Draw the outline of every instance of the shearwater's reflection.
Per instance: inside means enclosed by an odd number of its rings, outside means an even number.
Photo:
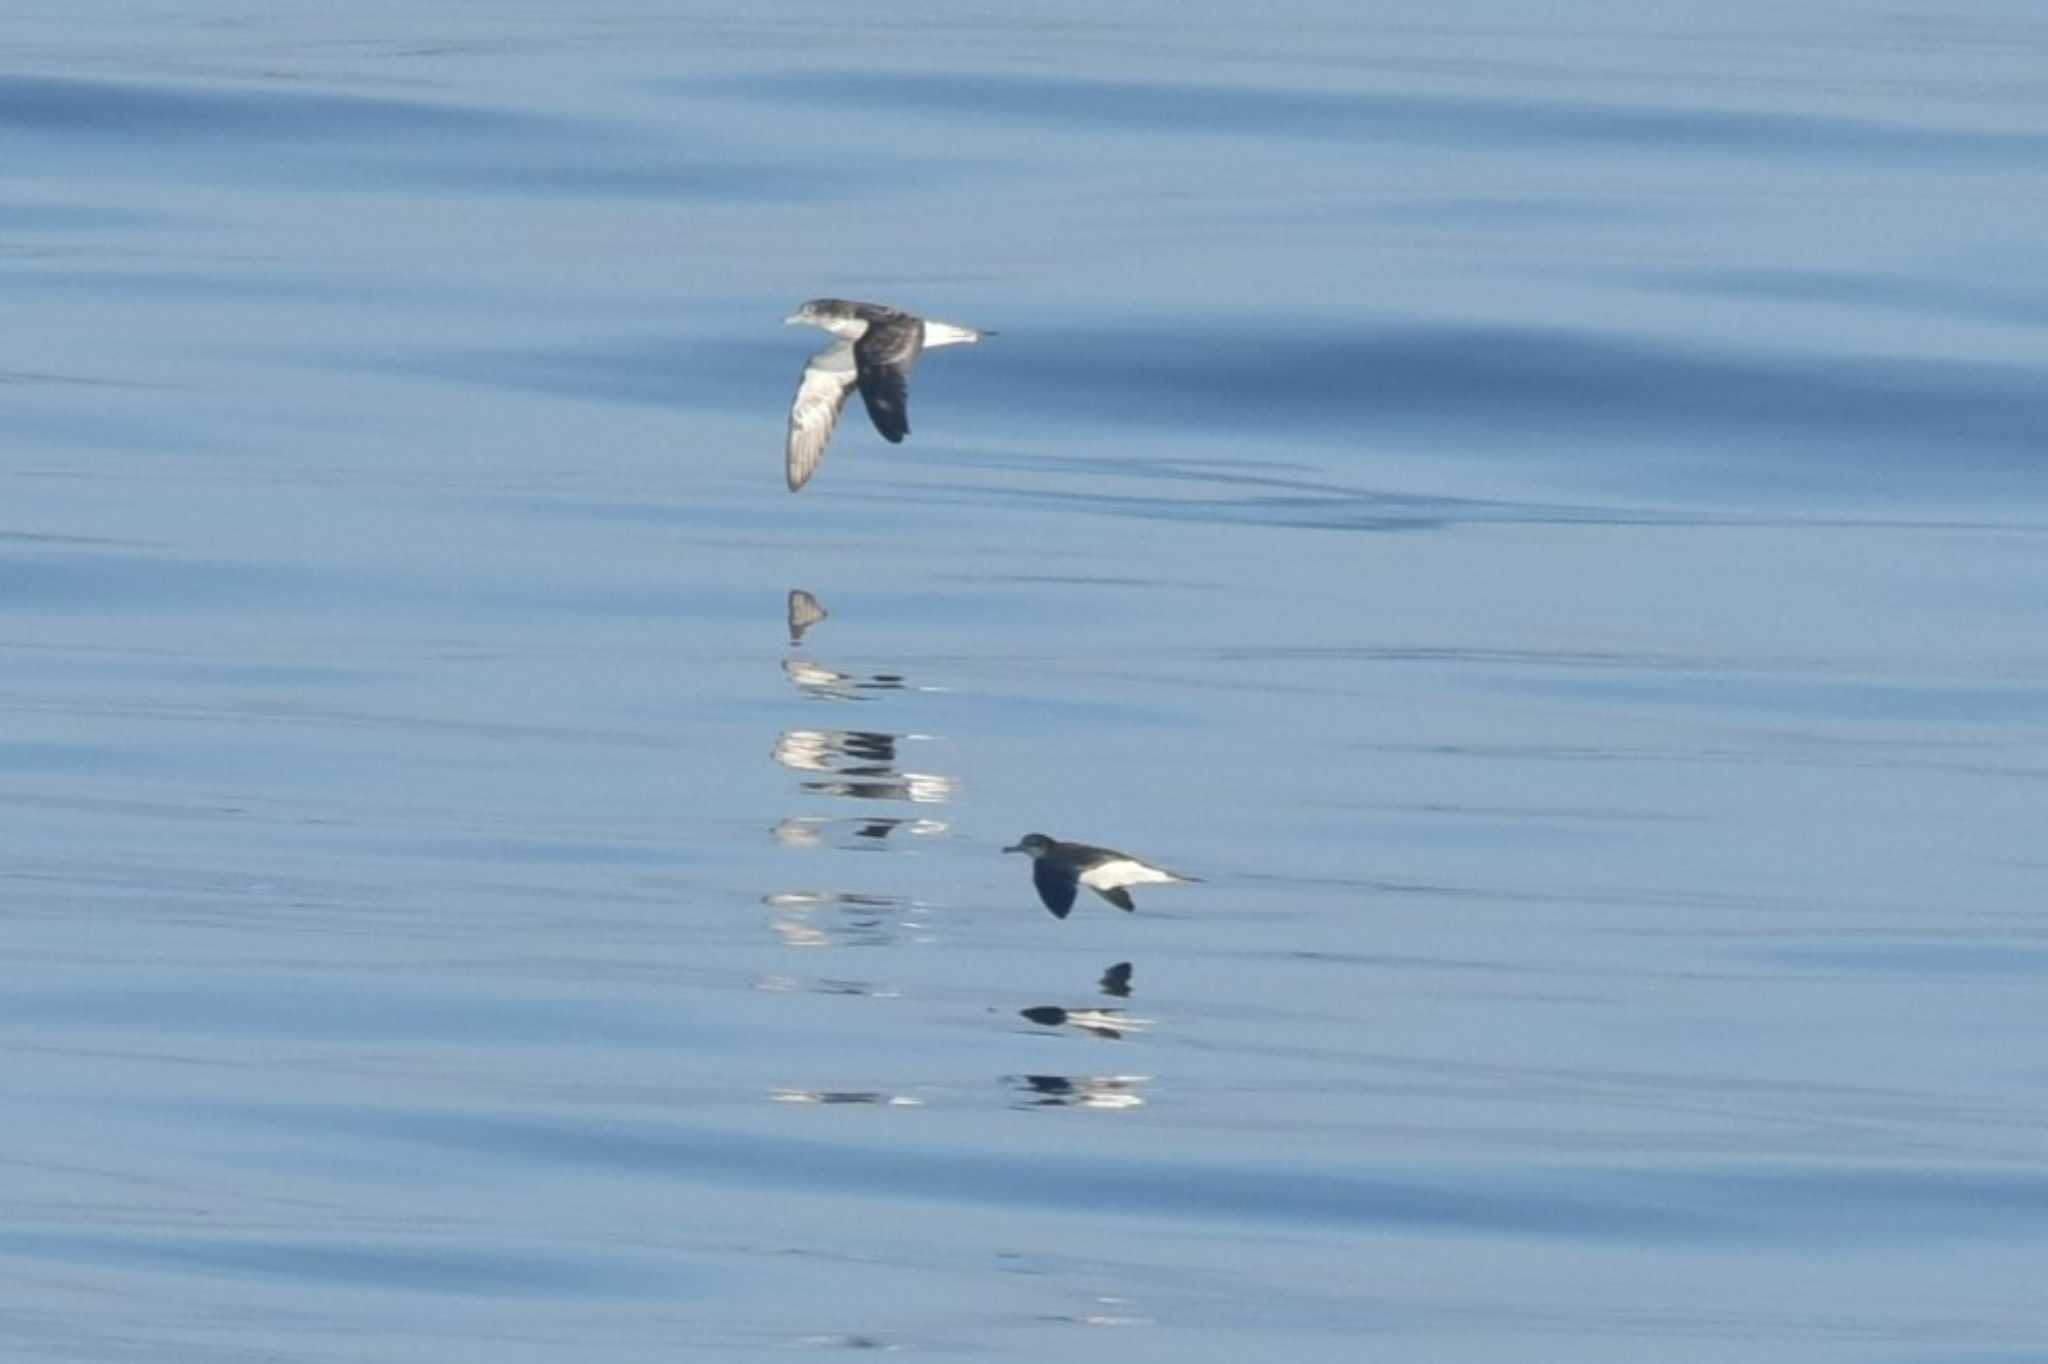
[[[784,847],[805,849],[828,846],[851,850],[875,851],[880,843],[894,835],[921,837],[945,833],[950,827],[946,821],[926,818],[796,816],[780,820],[770,831],[777,844]]]
[[[794,729],[782,731],[773,751],[774,760],[785,767],[808,771],[861,770],[848,768],[848,763],[878,765],[886,770],[896,762],[898,738],[920,738],[867,731]]]
[[[1104,971],[1098,986],[1103,994],[1127,999],[1132,993],[1131,983],[1133,972],[1132,962],[1120,962],[1111,966]]]
[[[886,946],[902,940],[926,941],[925,922],[920,916],[921,905],[904,897],[833,891],[786,891],[763,896],[761,902],[770,912],[770,928],[786,946],[802,948]]]
[[[899,743],[927,738],[922,735],[895,735],[871,731],[821,730],[785,730],[776,741],[772,756],[780,765],[797,770],[835,773],[837,780],[804,782],[803,789],[811,793],[867,800],[897,800],[923,804],[947,803],[958,787],[954,779],[940,774],[898,771],[894,765]]]
[[[827,667],[799,656],[783,660],[782,668],[788,679],[809,697],[826,700],[863,700],[858,692],[881,690],[903,690],[907,685],[903,675],[890,673],[854,674]]]
[[[785,728],[777,736],[770,754],[778,766],[816,778],[799,783],[803,793],[863,801],[898,801],[921,805],[944,804],[953,798],[956,782],[944,775],[902,770],[901,757],[908,744],[927,741],[931,736],[866,729]],[[833,890],[785,890],[761,896],[771,930],[783,945],[794,948],[869,947],[927,940],[921,905],[904,897]],[[773,826],[772,835],[779,846],[799,850],[883,851],[891,840],[944,834],[950,826],[943,820],[874,814],[853,816],[788,815]],[[905,689],[902,678],[885,673],[860,678],[791,655],[782,662],[783,672],[808,694],[849,700],[862,688]],[[790,589],[787,599],[787,622],[792,646],[827,615],[822,604],[806,590]],[[763,990],[858,994],[877,993],[867,982],[849,980],[804,982],[777,974],[762,983]]]
[[[862,800],[904,801],[923,804],[945,803],[952,800],[957,784],[950,778],[939,774],[877,772],[868,774],[853,768],[846,774],[859,780],[807,781],[802,784],[803,790],[810,793]]]
[[[791,645],[800,644],[804,635],[810,628],[826,619],[829,613],[814,595],[802,589],[792,589],[787,593],[786,610],[786,622]]]
[[[1135,1075],[1099,1076],[1017,1075],[1005,1077],[1005,1082],[1020,1095],[1012,1106],[1022,1108],[1049,1107],[1077,1107],[1095,1109],[1127,1109],[1142,1106],[1146,1100],[1137,1092],[1151,1077]]]
[[[1019,1011],[1031,1023],[1050,1028],[1072,1027],[1098,1037],[1115,1040],[1150,1027],[1153,1021],[1136,1017],[1119,1008],[1083,1008],[1071,1009],[1051,1005],[1031,1007]]]

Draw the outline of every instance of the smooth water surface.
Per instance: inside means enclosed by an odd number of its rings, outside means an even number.
[[[26,1360],[720,1361],[818,1349],[1015,1360],[2021,1361],[2046,1358],[2048,872],[2048,267],[2048,23],[2030,6],[1222,6],[686,7],[596,4],[24,8],[0,71],[0,478],[0,802],[5,805],[1,1357]],[[907,444],[884,445],[856,404],[807,492],[782,489],[783,415],[816,334],[778,321],[815,294],[881,299],[1001,334],[920,363]],[[1029,830],[1122,847],[1204,879],[1051,918],[1007,845]]]

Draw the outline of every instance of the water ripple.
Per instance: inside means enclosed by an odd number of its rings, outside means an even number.
[[[850,71],[733,80],[729,87],[738,93],[869,110],[942,113],[950,117],[1200,135],[1544,149],[1572,144],[1609,149],[1637,149],[1663,157],[1678,152],[1769,158],[1859,158],[1887,162],[1903,157],[2033,165],[2048,154],[2048,136],[2030,132],[1975,131],[1832,116],[1627,104],[1591,100],[1373,91],[1321,91],[1019,74]]]
[[[676,1124],[553,1121],[521,1115],[388,1110],[376,1113],[308,1107],[265,1115],[268,1120],[462,1150],[478,1157],[549,1167],[596,1167],[703,1182],[938,1201],[974,1206],[1050,1208],[1227,1223],[1421,1230],[1470,1235],[1533,1235],[1570,1241],[1863,1243],[1934,1238],[2041,1240],[2048,1230],[2048,1176],[2032,1170],[1964,1172],[1905,1168],[1853,1169],[1832,1165],[1662,1171],[1579,1167],[1530,1173],[1464,1170],[1304,1171],[1297,1166],[1034,1155],[1030,1161],[964,1149],[775,1137]]]

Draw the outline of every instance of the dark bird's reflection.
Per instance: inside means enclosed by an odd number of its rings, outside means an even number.
[[[1020,1096],[1012,1106],[1022,1108],[1049,1107],[1077,1107],[1095,1109],[1126,1109],[1141,1106],[1146,1100],[1136,1091],[1151,1078],[1137,1075],[1096,1076],[1016,1075],[1004,1077],[1006,1082]]]
[[[1047,1005],[1021,1009],[1020,1014],[1029,1021],[1043,1027],[1054,1028],[1071,1027],[1103,1039],[1118,1040],[1130,1033],[1142,1031],[1151,1026],[1152,1020],[1135,1017],[1118,1008],[1069,1008]]]

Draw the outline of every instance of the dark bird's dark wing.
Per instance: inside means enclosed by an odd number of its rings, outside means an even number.
[[[867,330],[853,346],[859,385],[868,412],[877,430],[891,443],[900,443],[908,433],[907,392],[910,373],[924,345],[924,321],[918,317],[894,313],[870,321]]]
[[[1036,860],[1033,865],[1033,875],[1035,886],[1045,906],[1055,917],[1064,919],[1070,911],[1077,894],[1078,880],[1070,867],[1054,864],[1046,860]]]
[[[812,356],[805,366],[789,415],[786,448],[786,483],[791,492],[801,489],[815,473],[858,377],[852,343],[841,339]],[[800,636],[792,607],[792,634]]]

